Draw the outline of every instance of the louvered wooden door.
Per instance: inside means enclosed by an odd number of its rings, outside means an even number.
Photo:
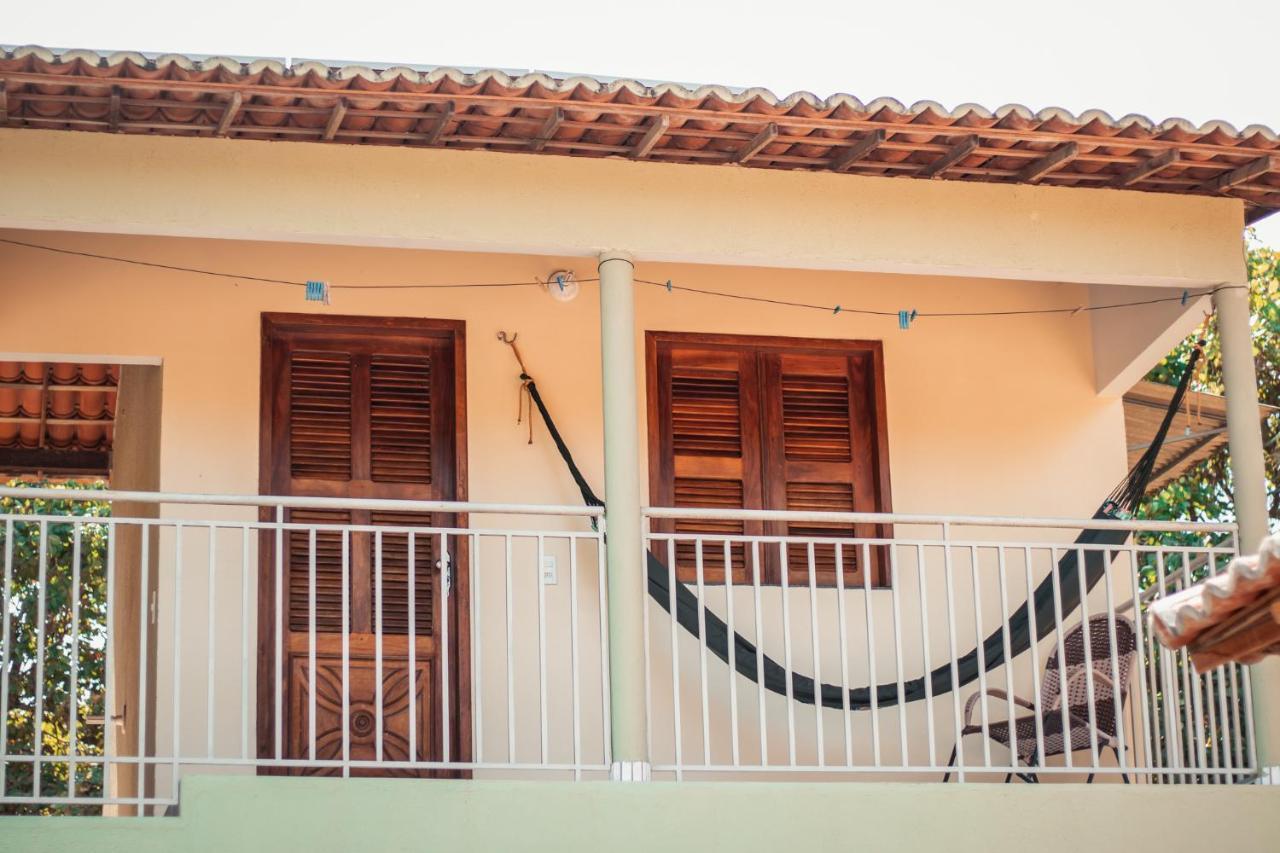
[[[879,344],[872,343],[650,333],[648,337],[651,500],[658,506],[875,512],[888,510],[888,475]],[[885,526],[814,523],[755,523],[682,520],[656,528],[714,536],[757,534],[811,538],[885,536]],[[889,581],[882,548],[841,548],[840,558],[845,584],[861,584],[865,567],[875,584]],[[836,548],[819,542],[814,547],[815,581],[822,586],[836,583]],[[701,553],[704,582],[723,581],[724,544],[711,539]],[[808,584],[808,548],[798,543],[789,545],[785,561],[791,583]],[[776,546],[761,546],[762,583],[779,583],[784,562]],[[678,576],[687,581],[696,580],[697,555],[691,543],[680,543],[676,552]],[[729,547],[735,582],[751,580],[750,557],[745,546]]]
[[[327,508],[289,509],[286,522],[311,525],[352,525],[363,529],[309,529],[264,536],[260,584],[259,751],[267,757],[341,759],[343,754],[343,636],[347,641],[347,742],[351,760],[440,760],[443,713],[451,714],[451,758],[459,758],[461,710],[458,701],[467,685],[465,650],[458,647],[460,621],[465,619],[465,556],[451,538],[446,561],[440,536],[426,529],[456,526],[458,518],[448,514]],[[263,330],[262,489],[276,495],[425,500],[461,500],[461,324],[433,321],[319,317],[314,315],[265,315]],[[454,570],[450,602],[450,708],[442,708],[442,587],[446,565]],[[281,649],[280,720],[276,723],[276,648]],[[310,686],[315,677],[314,748]],[[284,619],[276,637],[277,605]],[[276,598],[277,572],[283,595]]]

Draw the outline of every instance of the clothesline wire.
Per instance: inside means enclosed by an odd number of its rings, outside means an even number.
[[[1245,285],[1222,284],[1203,290],[1184,290],[1180,295],[1100,305],[1085,305],[1044,308],[980,311],[900,311],[826,305],[696,287],[665,281],[636,278],[635,283],[664,289],[671,293],[678,292],[784,307],[821,311],[825,313],[901,318],[909,312],[911,321],[918,318],[965,318],[1068,314],[1127,308],[1174,302],[1186,304],[1189,300],[1231,289],[1246,289]],[[0,243],[33,250],[155,269],[257,283],[306,288],[308,281],[244,274],[122,257],[29,242],[8,238],[0,238]],[[435,283],[411,283],[327,284],[328,289],[333,291],[469,289],[545,287],[548,283],[535,278],[528,281]],[[599,282],[598,278],[575,278],[578,283]]]

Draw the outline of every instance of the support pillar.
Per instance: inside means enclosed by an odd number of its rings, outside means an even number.
[[[645,586],[642,533],[639,458],[637,364],[632,257],[624,253],[611,251],[599,255],[599,277],[605,459],[605,522],[608,596],[611,730],[612,738],[612,779],[641,782],[649,777],[645,722],[643,622]]]
[[[1234,508],[1240,532],[1240,549],[1243,554],[1256,553],[1259,544],[1268,533],[1265,457],[1258,406],[1257,378],[1251,339],[1249,291],[1241,287],[1219,290],[1213,299],[1217,315],[1226,405]],[[1280,766],[1280,660],[1273,659],[1253,667],[1251,676],[1258,758],[1261,768]]]

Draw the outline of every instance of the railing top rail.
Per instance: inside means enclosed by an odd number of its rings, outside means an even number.
[[[753,521],[816,521],[842,523],[922,525],[959,525],[967,527],[1020,527],[1076,529],[1108,529],[1134,531],[1207,532],[1235,533],[1238,525],[1227,522],[1194,522],[1143,520],[1137,519],[1121,520],[1039,517],[936,515],[889,513],[682,508],[668,507],[645,507],[642,511],[646,517],[662,519],[742,520]]]
[[[77,489],[0,487],[0,498],[51,500],[127,502],[159,504],[300,508],[330,508],[427,512],[451,514],[474,513],[497,515],[539,515],[548,516],[599,517],[604,513],[601,507],[578,505],[548,505],[354,498],[213,494]]]

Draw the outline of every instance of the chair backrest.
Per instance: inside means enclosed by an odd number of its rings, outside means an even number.
[[[1059,709],[1065,696],[1069,712],[1074,716],[1084,720],[1089,719],[1089,668],[1093,671],[1094,723],[1100,732],[1115,735],[1118,715],[1114,697],[1118,693],[1121,708],[1127,697],[1129,676],[1137,650],[1136,631],[1131,620],[1121,615],[1114,615],[1115,647],[1111,643],[1110,618],[1107,614],[1098,614],[1068,630],[1062,641],[1065,665],[1059,659],[1058,646],[1055,642],[1046,663],[1041,692],[1041,706],[1046,712]],[[1118,691],[1113,691],[1113,657],[1118,678]],[[1088,642],[1088,653],[1086,657],[1086,638]]]

